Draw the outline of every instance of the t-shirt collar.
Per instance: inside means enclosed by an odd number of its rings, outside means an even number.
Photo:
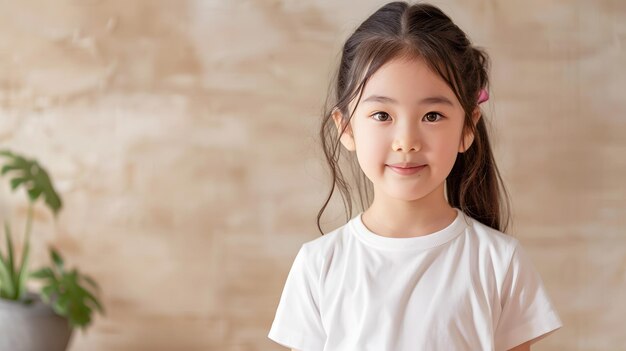
[[[458,208],[454,208],[457,212],[455,219],[446,227],[436,232],[421,236],[404,238],[387,237],[375,233],[369,230],[362,222],[362,211],[349,222],[349,227],[358,239],[371,246],[382,249],[395,250],[403,250],[428,249],[448,242],[462,232],[467,226],[468,219],[465,213]]]

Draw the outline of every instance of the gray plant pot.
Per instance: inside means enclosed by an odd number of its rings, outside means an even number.
[[[56,314],[50,306],[41,301],[39,295],[30,292],[26,295],[34,300],[29,306],[22,303],[3,299],[0,299],[0,351],[65,351],[69,343],[72,332],[67,319]]]

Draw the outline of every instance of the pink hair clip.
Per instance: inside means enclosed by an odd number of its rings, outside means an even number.
[[[480,104],[488,100],[489,99],[489,95],[485,88],[482,88],[479,94],[478,100],[478,104]]]

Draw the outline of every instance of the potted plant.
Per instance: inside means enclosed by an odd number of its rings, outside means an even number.
[[[0,175],[9,177],[12,191],[22,188],[26,190],[29,200],[23,244],[19,265],[14,245],[10,223],[4,218],[5,252],[0,251],[0,328],[2,336],[0,340],[0,350],[32,350],[61,351],[66,349],[75,328],[85,329],[92,321],[92,312],[96,310],[104,315],[104,310],[95,293],[101,289],[92,278],[82,274],[75,268],[70,269],[66,268],[62,257],[54,247],[48,247],[52,264],[34,271],[28,269],[31,233],[33,216],[33,207],[39,198],[43,198],[45,204],[53,213],[56,218],[62,206],[62,201],[53,186],[47,171],[35,160],[31,160],[7,150],[0,150],[0,157],[6,160],[0,171]],[[37,280],[41,283],[40,293],[28,291],[26,283],[30,280]]]

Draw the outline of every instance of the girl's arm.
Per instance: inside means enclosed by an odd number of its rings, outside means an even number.
[[[532,340],[530,340],[511,349],[508,351],[530,351],[530,347]]]
[[[530,341],[525,343],[524,343],[513,348],[508,351],[530,351]],[[297,351],[299,350],[294,349],[291,349],[291,351]]]
[[[530,341],[525,343],[524,343],[513,348],[508,351],[530,351]],[[297,351],[299,350],[294,349],[291,349],[291,351]]]
[[[512,349],[508,350],[511,351],[530,351],[530,341],[527,342],[517,346]],[[290,350],[293,351],[297,351],[299,350],[293,349]]]

